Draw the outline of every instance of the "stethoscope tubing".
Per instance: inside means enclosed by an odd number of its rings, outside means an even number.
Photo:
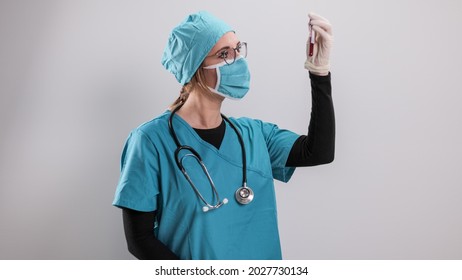
[[[196,156],[202,161],[200,155],[192,147],[185,145],[181,145],[179,140],[173,127],[173,117],[180,108],[181,108],[184,103],[179,105],[173,109],[169,118],[168,126],[177,148],[175,151],[175,156],[176,162],[179,168],[183,171],[184,169],[180,163],[178,156],[180,151],[184,149],[188,150]],[[236,133],[239,143],[241,147],[242,158],[243,170],[242,186],[247,187],[246,160],[246,154],[244,142],[241,134],[236,126],[223,114],[221,114],[222,118],[227,122]]]
[[[177,147],[174,153],[176,164],[183,174],[199,198],[205,205],[202,210],[206,212],[220,207],[229,201],[225,198],[220,200],[219,194],[209,173],[198,152],[190,146],[182,145],[179,140],[173,127],[173,118],[175,114],[181,107],[184,103],[184,102],[173,109],[169,118],[168,125],[171,134]],[[215,205],[208,203],[191,180],[182,163],[186,157],[192,157],[197,160],[206,176],[211,186],[215,198],[217,202]],[[244,142],[241,134],[237,128],[225,115],[221,114],[222,118],[229,124],[236,134],[241,147],[243,168],[242,177],[242,186],[238,188],[235,194],[235,198],[239,203],[244,205],[250,203],[253,199],[254,194],[251,188],[247,186],[246,161],[246,152]],[[180,159],[179,153],[183,150],[187,150],[191,154],[187,154]],[[242,191],[247,194],[245,197],[241,196]]]

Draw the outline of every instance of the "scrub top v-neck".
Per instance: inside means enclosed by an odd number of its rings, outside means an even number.
[[[219,126],[215,128],[207,129],[202,129],[194,128],[194,129],[199,136],[205,141],[213,145],[214,146],[218,149],[220,148],[226,130],[226,126],[224,118]]]

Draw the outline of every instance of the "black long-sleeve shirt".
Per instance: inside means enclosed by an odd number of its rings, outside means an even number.
[[[332,162],[334,158],[335,146],[335,121],[334,110],[331,93],[331,76],[317,76],[310,73],[311,85],[312,105],[310,121],[307,135],[300,136],[294,143],[287,160],[286,165],[292,167],[313,166]],[[175,254],[155,237],[153,233],[154,223],[156,216],[156,211],[150,212],[142,212],[124,208],[123,211],[123,219],[125,234],[129,251],[139,259],[179,259]],[[206,141],[219,148],[225,133],[225,124],[224,120],[219,127],[212,129],[196,129],[196,132]]]

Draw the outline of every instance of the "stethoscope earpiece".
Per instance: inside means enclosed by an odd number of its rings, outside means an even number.
[[[228,203],[228,199],[226,198],[225,198],[220,202],[219,202],[215,205],[213,206],[208,204],[202,207],[203,212],[208,212],[210,210],[216,209]]]

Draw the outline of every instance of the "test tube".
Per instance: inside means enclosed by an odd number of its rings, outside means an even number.
[[[313,55],[314,46],[315,40],[315,33],[312,27],[312,25],[310,25],[310,29],[309,46],[309,56],[312,57]]]

